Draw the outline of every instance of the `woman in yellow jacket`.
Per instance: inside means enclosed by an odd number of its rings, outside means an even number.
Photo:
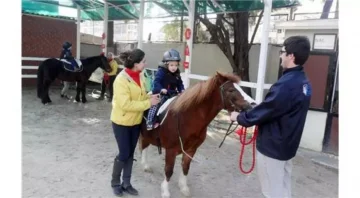
[[[112,101],[113,93],[113,84],[115,80],[118,69],[118,65],[116,61],[114,59],[114,55],[110,52],[109,54],[108,52],[108,57],[107,57],[112,70],[111,71],[110,73],[104,73],[104,77],[102,81],[101,89],[101,93],[99,98],[96,99],[99,100],[103,100],[106,90],[106,85],[108,80],[110,96],[108,99],[109,103],[110,102]]]
[[[125,52],[120,54],[120,58],[123,60],[125,68],[117,76],[114,83],[114,93],[112,103],[111,121],[118,147],[119,153],[114,160],[111,184],[114,194],[118,196],[122,196],[124,191],[133,195],[138,195],[138,191],[132,186],[130,182],[132,170],[134,152],[140,133],[140,127],[142,120],[144,111],[159,103],[159,95],[147,95],[145,88],[145,84],[141,78],[140,75],[145,66],[145,53],[139,49],[134,50]],[[123,171],[122,184],[120,181],[122,170]]]

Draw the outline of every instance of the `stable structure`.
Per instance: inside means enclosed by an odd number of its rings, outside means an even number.
[[[59,57],[62,44],[66,40],[72,43],[76,43],[77,37],[75,20],[71,18],[57,17],[48,17],[31,14],[33,15],[22,13],[22,49],[22,86],[26,87],[28,86],[36,86],[37,69],[39,64],[47,57]],[[74,55],[78,56],[80,54],[78,44],[73,46]],[[54,82],[58,85],[59,85],[59,82]]]
[[[182,16],[184,15],[189,17],[189,26],[190,32],[193,32],[195,14],[209,14],[246,11],[264,9],[262,36],[259,64],[258,77],[256,85],[256,101],[261,102],[263,95],[263,91],[266,87],[264,84],[267,58],[268,38],[271,12],[272,8],[278,8],[294,6],[298,4],[298,1],[276,0],[278,1],[268,0],[238,1],[222,1],[216,0],[204,1],[186,0],[178,1],[156,0],[146,2],[145,0],[135,1],[133,0],[123,1],[103,0],[105,1],[93,0],[74,1],[66,4],[60,1],[49,1],[35,0],[23,2],[23,11],[24,7],[38,13],[40,9],[51,10],[52,6],[65,6],[77,9],[77,38],[80,38],[80,24],[81,18],[85,19],[100,20],[104,20],[103,46],[102,44],[103,53],[107,53],[107,25],[108,20],[115,20],[120,18],[123,20],[127,18],[130,19],[139,18],[138,48],[142,49],[142,39],[143,21],[145,13],[145,4],[159,6],[168,12],[170,16]],[[188,54],[186,67],[183,75],[185,86],[189,86],[189,79],[195,76],[191,76],[191,64],[193,44],[193,35],[191,35],[187,42]],[[254,87],[254,84],[243,82],[242,86]],[[45,8],[34,5],[44,3]],[[77,46],[80,46],[80,39],[77,39]],[[31,2],[35,4],[30,6],[25,3]]]

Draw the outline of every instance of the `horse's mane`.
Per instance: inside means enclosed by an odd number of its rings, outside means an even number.
[[[82,64],[83,63],[84,64],[85,63],[86,64],[94,62],[95,60],[101,58],[102,55],[98,55],[96,56],[87,57],[83,59],[81,59]]]
[[[211,96],[215,89],[219,89],[222,83],[226,82],[227,81],[236,82],[236,83],[240,81],[239,77],[233,74],[228,74],[217,72],[217,74],[205,81],[201,82],[200,82],[189,88],[184,92],[181,94],[177,100],[175,100],[173,106],[170,108],[176,112],[182,112],[197,106],[198,105],[206,99]]]
[[[98,56],[94,56],[88,57],[82,60],[90,61],[94,61],[92,60],[97,59],[101,57],[101,55],[96,55]]]

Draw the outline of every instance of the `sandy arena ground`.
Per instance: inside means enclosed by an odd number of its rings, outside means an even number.
[[[43,198],[47,197],[52,198],[65,197],[69,198],[100,197],[106,198],[115,197],[112,193],[110,186],[110,180],[113,160],[118,151],[109,119],[110,115],[111,104],[106,101],[97,101],[89,95],[87,104],[72,103],[60,97],[60,90],[52,87],[50,95],[53,102],[50,106],[43,106],[37,97],[35,89],[22,90],[22,105],[23,179],[23,197]],[[200,163],[193,162],[191,165],[188,183],[193,198],[231,198],[235,197],[250,198],[261,197],[259,183],[255,169],[253,173],[247,176],[240,173],[238,165],[239,161],[239,141],[231,136],[219,150],[218,146],[224,134],[209,131],[205,142],[194,156]],[[292,180],[293,190],[293,197],[304,198],[327,198],[338,197],[338,174],[323,167],[313,164],[306,151],[300,150],[294,161]],[[142,171],[138,149],[136,151],[135,157],[138,161],[134,163],[132,182],[133,186],[139,190],[140,198],[160,198],[160,185],[164,178],[163,168],[164,164],[164,156],[159,156],[155,147],[151,147],[149,154],[149,161],[154,173],[146,173]],[[169,186],[172,197],[177,198],[182,197],[177,184],[180,170],[180,158],[178,158],[173,176]],[[251,161],[251,149],[246,150],[245,165],[248,169]],[[70,92],[74,95],[74,91]],[[127,195],[123,197],[131,197]]]

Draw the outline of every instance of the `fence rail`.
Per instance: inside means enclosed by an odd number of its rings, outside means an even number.
[[[195,74],[189,74],[188,77],[190,79],[202,80],[206,80],[210,77],[208,76],[201,75]],[[252,88],[256,88],[257,84],[257,83],[242,81],[240,82],[240,86]],[[22,60],[29,61],[42,61],[47,59],[49,58],[33,57],[22,57]],[[33,70],[37,70],[38,68],[38,66],[26,65],[22,65],[22,69]],[[22,74],[22,78],[37,78],[37,75],[35,74]],[[155,69],[150,68],[146,68],[146,70],[152,71],[152,75],[154,75],[157,70]],[[265,84],[264,87],[264,89],[271,89],[269,88],[273,85],[271,84]],[[186,77],[184,73],[181,73],[182,78]]]

